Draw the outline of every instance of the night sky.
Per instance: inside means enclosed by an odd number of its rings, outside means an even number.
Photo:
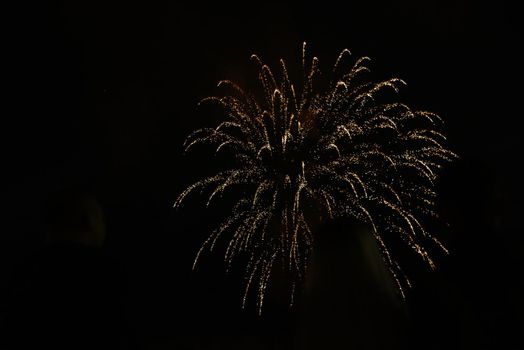
[[[270,297],[262,317],[258,316],[253,302],[241,310],[242,276],[234,272],[226,276],[219,253],[205,257],[196,272],[190,271],[195,253],[221,215],[220,209],[208,210],[196,199],[177,212],[171,207],[179,193],[193,181],[216,170],[218,165],[199,151],[184,157],[181,146],[186,135],[197,127],[215,124],[219,117],[197,107],[198,100],[218,92],[216,82],[227,78],[245,85],[257,77],[249,55],[256,53],[274,67],[283,56],[292,67],[300,61],[301,43],[306,40],[311,54],[320,57],[321,68],[327,69],[343,48],[350,48],[354,57],[371,56],[372,78],[400,77],[408,83],[399,97],[413,107],[437,112],[444,120],[450,147],[462,157],[444,171],[439,187],[441,216],[451,225],[442,236],[453,254],[439,259],[437,272],[415,267],[413,286],[406,301],[410,321],[401,331],[405,348],[492,348],[524,343],[523,211],[522,156],[521,36],[516,32],[517,11],[504,2],[446,1],[401,1],[381,3],[374,1],[319,2],[309,5],[256,3],[207,5],[196,2],[186,6],[174,1],[137,3],[45,1],[21,4],[5,16],[10,17],[2,46],[4,94],[2,121],[2,227],[0,239],[0,304],[9,304],[9,284],[13,270],[41,247],[45,199],[59,189],[77,185],[90,188],[102,205],[107,225],[107,250],[121,265],[127,280],[125,317],[138,348],[158,349],[171,348],[233,348],[276,349],[298,348],[295,338],[301,319],[300,307],[291,309],[278,295]]]

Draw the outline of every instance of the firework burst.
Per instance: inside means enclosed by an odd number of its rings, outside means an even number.
[[[326,88],[318,89],[319,61],[315,56],[308,64],[304,42],[302,53],[303,83],[299,92],[291,82],[284,61],[280,59],[281,71],[278,77],[255,54],[251,57],[259,66],[259,78],[263,93],[257,98],[229,80],[222,81],[217,85],[230,87],[232,93],[223,97],[212,97],[202,100],[217,103],[225,110],[226,119],[216,127],[197,130],[188,136],[184,145],[186,151],[197,144],[208,143],[215,145],[217,152],[230,152],[236,160],[227,169],[193,184],[181,193],[175,204],[177,208],[192,191],[208,192],[207,205],[230,188],[241,186],[242,190],[225,221],[204,242],[195,259],[195,263],[206,248],[212,250],[221,236],[228,235],[228,244],[224,258],[228,265],[241,253],[247,254],[246,281],[243,306],[250,288],[256,288],[258,306],[261,310],[271,271],[278,264],[292,275],[292,286],[304,276],[314,239],[310,223],[337,218],[352,218],[367,224],[379,245],[385,261],[403,294],[400,268],[391,255],[384,239],[385,234],[395,234],[433,267],[434,263],[423,245],[429,239],[445,251],[444,246],[425,229],[421,218],[434,215],[434,183],[439,168],[457,156],[442,145],[446,137],[437,130],[442,120],[433,113],[413,110],[405,104],[380,102],[384,91],[390,89],[396,92],[405,82],[396,78],[376,83],[365,79],[369,57],[363,57],[348,65],[350,52],[346,49],[341,52],[333,67],[334,78]]]

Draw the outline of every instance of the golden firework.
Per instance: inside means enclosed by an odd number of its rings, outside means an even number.
[[[255,286],[258,297],[258,306],[261,311],[269,277],[277,261],[292,274],[292,286],[304,276],[314,239],[310,222],[339,218],[352,218],[368,224],[381,249],[384,259],[403,294],[402,284],[398,277],[400,268],[391,255],[382,235],[387,232],[396,234],[432,267],[434,263],[421,242],[430,239],[445,251],[444,246],[425,229],[421,219],[426,215],[434,216],[434,184],[439,168],[457,156],[442,145],[446,138],[438,129],[441,119],[434,113],[414,110],[400,102],[380,102],[384,91],[390,89],[396,92],[405,82],[397,78],[375,83],[366,79],[368,57],[363,57],[344,69],[350,55],[347,49],[341,52],[333,67],[334,78],[327,88],[320,89],[315,86],[319,70],[319,60],[314,56],[308,66],[304,42],[302,54],[303,83],[299,92],[291,82],[285,62],[280,59],[281,71],[278,77],[255,54],[251,57],[259,66],[259,78],[263,94],[256,98],[231,81],[222,81],[217,85],[231,88],[232,93],[221,97],[210,97],[203,100],[219,104],[225,111],[226,119],[215,127],[199,129],[188,136],[184,144],[185,152],[196,144],[207,143],[215,145],[215,152],[227,151],[234,155],[235,162],[217,174],[194,183],[181,193],[175,204],[177,208],[193,190],[209,191],[207,204],[234,186],[249,187],[237,198],[230,214],[203,244],[195,259],[195,264],[205,248],[213,249],[218,239],[226,233],[230,235],[225,255],[228,267],[237,255],[244,253],[250,258],[246,268],[246,284],[243,303],[250,288]]]

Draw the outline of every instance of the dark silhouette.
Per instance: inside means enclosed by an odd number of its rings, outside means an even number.
[[[407,315],[404,309],[404,304],[397,292],[395,284],[383,261],[378,247],[368,227],[356,223],[350,220],[337,220],[325,224],[318,233],[317,247],[312,257],[306,283],[302,307],[302,313],[298,326],[296,349],[336,349],[343,343],[345,348],[366,349],[401,349],[407,328]]]
[[[126,346],[126,330],[124,314],[125,279],[117,264],[111,259],[104,249],[105,230],[101,207],[93,195],[77,190],[67,190],[53,197],[49,202],[46,209],[46,217],[47,229],[44,247],[30,258],[14,273],[4,326],[6,347],[10,349],[50,348],[87,349],[120,349]]]

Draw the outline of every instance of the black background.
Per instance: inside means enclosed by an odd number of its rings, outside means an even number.
[[[103,205],[108,227],[108,246],[129,273],[129,322],[143,343],[191,346],[221,339],[224,343],[254,345],[274,347],[293,329],[296,312],[276,303],[260,318],[253,305],[242,311],[239,276],[226,276],[219,257],[206,257],[197,272],[191,272],[192,258],[220,211],[206,210],[195,200],[176,212],[171,208],[176,197],[191,181],[211,171],[203,152],[183,157],[182,141],[196,127],[215,124],[216,117],[196,108],[199,100],[216,92],[216,82],[227,77],[242,84],[257,77],[248,56],[256,52],[272,66],[283,56],[292,65],[300,59],[301,41],[307,41],[310,54],[318,56],[325,70],[343,48],[349,48],[355,57],[372,56],[373,78],[400,77],[409,83],[399,96],[411,105],[439,113],[445,121],[450,145],[462,158],[446,170],[441,185],[443,214],[452,225],[446,241],[454,253],[442,260],[438,272],[421,274],[407,299],[416,324],[413,328],[413,342],[433,349],[453,345],[463,348],[522,343],[524,308],[522,261],[522,149],[521,54],[521,37],[516,33],[517,11],[503,2],[458,1],[334,2],[323,1],[307,5],[256,3],[183,5],[177,2],[109,3],[43,1],[21,4],[5,13],[8,20],[2,52],[5,91],[2,118],[2,198],[4,215],[0,249],[0,283],[5,284],[13,267],[39,246],[43,203],[48,194],[70,184],[86,184],[92,187]]]

